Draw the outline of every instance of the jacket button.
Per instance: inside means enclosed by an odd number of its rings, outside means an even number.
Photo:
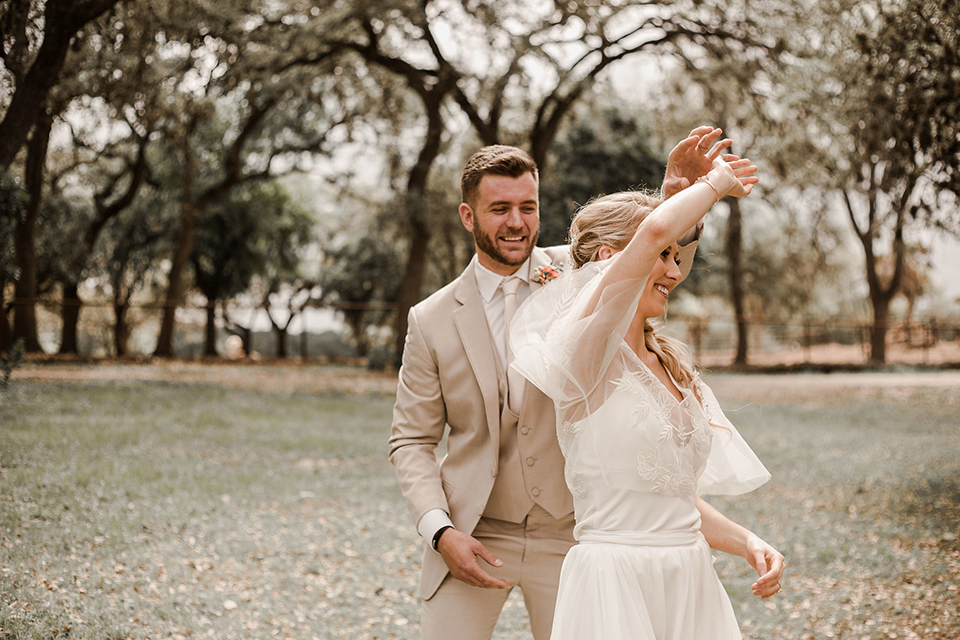
[[[533,466],[535,463],[535,458],[531,457],[528,457],[526,460],[526,464],[529,466]]]
[[[496,467],[491,467],[490,470],[491,473],[491,477],[495,477],[497,476],[497,472]]]
[[[531,491],[531,492],[534,497],[538,497],[539,496],[541,492],[540,492],[539,488],[533,488]]]
[[[520,431],[522,435],[526,435],[528,434],[530,430],[529,427],[525,426],[521,428]]]

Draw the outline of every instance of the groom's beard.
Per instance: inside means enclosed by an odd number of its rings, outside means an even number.
[[[482,252],[497,262],[506,266],[517,267],[523,264],[530,256],[538,240],[539,230],[539,226],[533,232],[531,236],[527,238],[528,243],[526,249],[521,257],[512,257],[507,255],[501,251],[496,242],[479,224],[475,224],[473,234],[478,251]],[[521,231],[518,235],[523,235]]]

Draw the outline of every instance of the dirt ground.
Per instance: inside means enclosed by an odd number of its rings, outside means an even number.
[[[397,374],[393,371],[372,371],[358,365],[333,365],[294,361],[153,360],[145,362],[103,361],[90,362],[44,359],[27,361],[13,373],[13,380],[29,380],[43,382],[156,381],[207,384],[275,393],[300,393],[353,396],[377,396],[392,397],[397,391]],[[719,397],[758,402],[774,402],[786,389],[796,399],[822,400],[823,395],[840,387],[859,389],[865,397],[919,386],[960,389],[960,369],[932,369],[900,366],[884,371],[857,371],[845,370],[829,373],[802,370],[792,373],[737,372],[710,368],[703,376]]]
[[[86,362],[58,360],[29,360],[13,372],[12,378],[45,382],[89,381],[164,381],[182,383],[212,384],[228,387],[279,393],[341,394],[351,396],[377,395],[392,396],[397,390],[397,372],[371,371],[359,366],[302,363],[293,360],[265,362],[201,360],[157,360],[141,363],[104,360],[95,362]]]

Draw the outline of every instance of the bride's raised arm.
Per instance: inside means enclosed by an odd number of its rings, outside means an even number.
[[[585,310],[584,316],[592,315],[607,288],[614,283],[646,277],[651,271],[661,252],[694,226],[718,200],[727,195],[740,197],[748,194],[759,179],[753,175],[758,169],[747,159],[741,159],[734,156],[713,159],[713,167],[704,178],[664,202],[642,221],[627,247],[614,258]]]
[[[561,406],[571,408],[570,415],[588,413],[593,399],[632,319],[645,282],[661,252],[697,224],[709,208],[725,195],[745,196],[759,180],[751,175],[758,170],[746,159],[727,155],[714,160],[705,182],[695,183],[660,205],[644,219],[624,250],[609,260],[587,265],[566,274],[555,283],[536,292],[519,310],[510,332],[515,355],[513,367]]]

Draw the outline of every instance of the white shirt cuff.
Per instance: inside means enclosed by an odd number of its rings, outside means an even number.
[[[428,511],[422,516],[417,525],[418,533],[426,540],[432,544],[433,537],[440,528],[446,526],[454,526],[448,514],[442,509],[436,508]]]

